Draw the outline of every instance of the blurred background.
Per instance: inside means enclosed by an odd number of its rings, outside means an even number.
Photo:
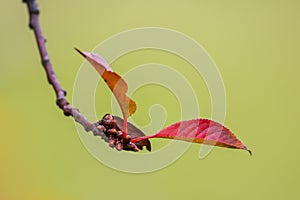
[[[99,43],[115,34],[129,29],[152,26],[173,29],[191,37],[204,47],[218,66],[226,88],[227,102],[226,124],[255,154],[250,158],[245,151],[217,148],[203,160],[198,159],[199,144],[193,144],[185,154],[173,164],[159,171],[143,174],[132,174],[116,171],[104,165],[92,157],[82,144],[71,118],[65,117],[55,104],[55,95],[47,81],[41,65],[33,33],[28,27],[27,6],[20,1],[2,1],[0,18],[1,28],[0,92],[1,97],[0,181],[0,198],[6,200],[25,199],[70,199],[74,200],[107,198],[114,199],[184,199],[221,199],[296,199],[299,194],[299,164],[300,158],[297,154],[297,143],[300,138],[297,126],[299,122],[299,69],[300,23],[299,2],[294,0],[236,1],[115,1],[108,2],[92,0],[82,1],[38,1],[41,12],[40,20],[43,31],[47,39],[47,46],[53,66],[63,86],[68,92],[68,98],[71,102],[73,86],[77,72],[83,60],[72,48],[76,47],[89,52]],[[180,112],[174,96],[161,88],[151,86],[140,89],[150,93],[136,91],[133,97],[140,107],[133,119],[139,127],[149,123],[148,108],[154,103],[162,103],[168,112],[166,125],[179,120]],[[123,74],[138,64],[150,62],[160,62],[181,70],[182,66],[189,65],[174,56],[164,52],[140,51],[126,55],[112,63],[113,69]],[[201,108],[201,117],[209,118],[211,113],[210,98],[204,83],[190,71],[183,70],[186,76],[196,90]],[[107,88],[103,87],[104,93],[98,91],[95,98],[103,101],[96,107],[99,118],[108,111],[106,106],[108,93]],[[153,149],[158,149],[163,146],[165,141],[152,140]],[[150,98],[156,94],[162,94],[159,100]]]

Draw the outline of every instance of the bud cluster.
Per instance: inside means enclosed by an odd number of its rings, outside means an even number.
[[[123,137],[123,132],[119,127],[113,115],[109,114],[106,114],[101,120],[96,123],[97,128],[103,131],[106,137],[106,138],[103,139],[107,142],[108,142],[110,147],[115,148],[120,151],[122,150],[133,151],[139,151],[138,147],[133,143],[131,141],[131,136],[129,135],[125,135],[127,136]]]

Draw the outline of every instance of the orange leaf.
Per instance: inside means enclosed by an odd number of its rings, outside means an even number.
[[[121,76],[114,72],[112,70],[104,59],[98,55],[94,53],[87,52],[83,52],[75,48],[80,54],[88,60],[96,70],[102,77],[115,96],[121,109],[125,123],[127,123],[127,118],[131,116],[136,110],[136,103],[126,95],[128,88],[127,84],[124,79],[123,80]],[[125,130],[126,132],[126,128],[125,126]]]

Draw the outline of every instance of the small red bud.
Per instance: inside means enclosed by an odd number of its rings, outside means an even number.
[[[126,135],[123,139],[123,143],[124,143],[126,144],[130,142],[131,138],[131,136],[130,135]]]
[[[119,151],[121,151],[123,148],[123,146],[121,142],[118,142],[116,145],[116,149]]]
[[[113,146],[114,148],[116,143],[114,139],[110,139],[109,142],[109,146],[113,148]]]
[[[107,132],[113,136],[117,136],[117,130],[113,128],[114,129],[109,129]]]
[[[96,127],[104,132],[106,132],[106,128],[102,125],[100,125],[98,126]]]

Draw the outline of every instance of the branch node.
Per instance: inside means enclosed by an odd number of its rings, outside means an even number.
[[[29,9],[29,13],[32,14],[39,14],[40,12],[38,6],[38,5],[35,0],[23,0],[23,3],[27,3]]]
[[[94,136],[98,136],[103,135],[99,133],[101,133],[101,129],[100,131],[96,126],[93,126],[92,130],[90,131],[92,131]]]
[[[42,65],[45,66],[48,64],[49,64],[50,61],[48,56],[44,56],[42,59]]]
[[[73,110],[72,107],[68,104],[64,106],[63,107],[63,111],[65,116],[72,116],[73,111],[72,113]]]

